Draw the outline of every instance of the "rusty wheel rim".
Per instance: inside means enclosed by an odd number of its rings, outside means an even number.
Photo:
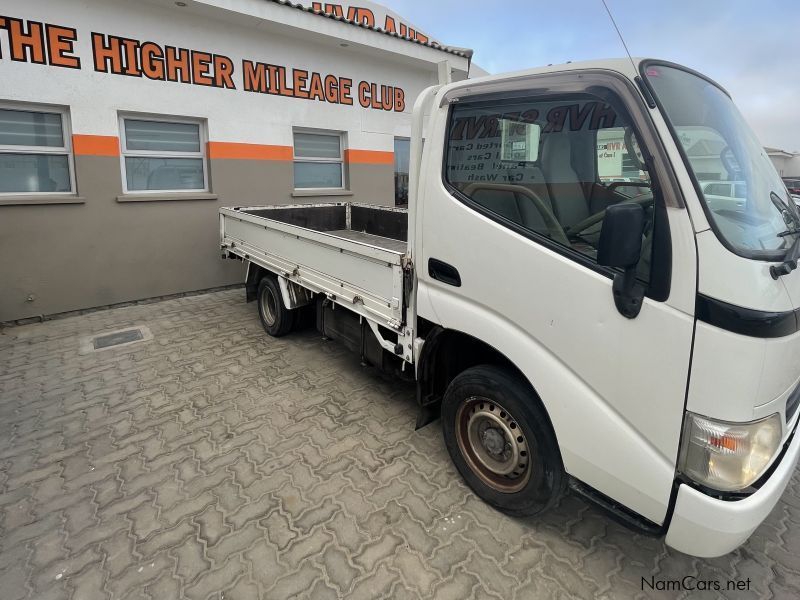
[[[487,485],[497,491],[504,493],[514,493],[523,488],[530,479],[531,469],[531,457],[528,443],[519,425],[510,413],[502,405],[483,397],[472,396],[462,403],[457,412],[456,419],[456,438],[461,453],[472,471]]]

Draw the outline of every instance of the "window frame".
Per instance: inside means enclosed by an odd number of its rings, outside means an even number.
[[[5,192],[0,192],[0,199],[12,197],[25,197],[34,198],[44,196],[72,197],[77,195],[77,187],[75,173],[73,145],[70,112],[69,107],[65,106],[20,102],[4,101],[0,100],[0,109],[23,112],[58,114],[61,120],[63,146],[58,147],[50,146],[28,146],[0,144],[0,154],[46,155],[67,156],[68,171],[70,190],[61,192],[38,191],[32,192],[21,192],[17,191]]]
[[[345,166],[345,153],[346,149],[345,138],[345,132],[341,131],[299,127],[292,127],[292,148],[293,192],[306,194],[310,192],[342,191],[349,190],[349,183]],[[339,164],[340,168],[342,185],[338,187],[297,187],[294,175],[294,167],[297,162],[304,163],[316,163]],[[305,134],[335,136],[339,137],[339,159],[324,157],[298,157],[295,152],[296,147],[295,140],[295,133]]]
[[[708,76],[695,70],[673,62],[659,59],[645,59],[639,63],[638,68],[639,75],[638,79],[646,92],[650,96],[653,108],[658,110],[664,121],[687,172],[708,223],[715,236],[728,251],[742,258],[764,262],[773,262],[783,259],[759,256],[758,251],[746,251],[731,244],[720,230],[711,211],[703,199],[703,191],[700,180],[692,167],[689,157],[680,141],[677,131],[668,117],[664,106],[651,83],[647,72],[648,68],[660,66],[684,72],[704,80],[730,98],[732,98],[727,89]]]
[[[584,94],[598,96],[600,90],[625,110],[635,133],[646,153],[645,159],[650,169],[655,211],[654,240],[651,262],[651,276],[644,296],[657,301],[666,301],[670,296],[672,268],[672,249],[667,207],[685,209],[686,204],[673,167],[642,94],[626,76],[612,71],[587,69],[578,71],[521,77],[515,81],[513,88],[491,82],[472,87],[468,90],[454,88],[442,97],[440,106],[447,106],[447,117],[444,131],[440,170],[441,183],[452,197],[480,214],[600,275],[613,279],[618,271],[598,264],[589,257],[522,226],[485,208],[462,193],[447,180],[448,151],[455,106],[476,102],[517,103],[526,99]],[[547,92],[536,94],[529,90],[547,88]]]
[[[396,178],[398,173],[396,165],[397,163],[396,154],[397,154],[396,150],[397,144],[395,143],[399,140],[404,141],[409,141],[409,168],[408,166],[409,184],[410,182],[410,173],[411,169],[410,160],[410,148],[411,138],[404,136],[399,136],[395,135],[393,138],[393,151],[395,155],[393,166],[393,176],[395,187],[395,206],[402,205],[397,203],[396,188]],[[406,198],[406,203],[407,205],[410,199]],[[407,193],[408,196],[408,190]]]
[[[120,158],[123,195],[193,194],[210,192],[209,181],[209,165],[207,156],[208,136],[206,119],[179,116],[159,115],[148,113],[119,112],[118,117],[118,124],[120,135]],[[201,159],[203,170],[203,188],[193,188],[146,190],[128,190],[126,157],[153,158],[180,158]],[[198,125],[200,151],[196,153],[168,151],[133,150],[127,150],[127,139],[125,127],[125,120],[131,120]]]

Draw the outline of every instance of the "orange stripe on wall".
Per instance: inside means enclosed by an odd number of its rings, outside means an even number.
[[[345,152],[345,160],[349,163],[372,164],[394,165],[394,153],[389,151],[360,150],[356,149],[347,149]]]
[[[214,141],[208,143],[208,156],[212,159],[269,160],[282,161],[293,161],[293,148],[289,146]],[[111,156],[115,157],[120,155],[119,139],[115,136],[110,136],[79,134],[72,135],[74,153],[78,155],[95,156]],[[394,165],[394,153],[390,151],[383,151],[352,149],[345,149],[345,161],[349,163]]]
[[[268,160],[281,161],[292,161],[294,157],[292,146],[266,145],[245,143],[210,141],[208,145],[208,156],[212,159]],[[345,152],[345,161],[349,163],[366,164],[377,164],[394,165],[394,152],[348,149]]]
[[[74,155],[93,156],[107,156],[116,157],[120,155],[119,142],[117,136],[86,135],[82,134],[75,134],[72,136]]]
[[[287,161],[293,160],[293,150],[292,146],[267,145],[227,142],[208,142],[208,156],[212,159],[266,160]]]

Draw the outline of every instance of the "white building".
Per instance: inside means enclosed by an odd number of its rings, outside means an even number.
[[[795,178],[800,179],[800,152],[793,152],[767,147],[766,150],[780,176],[786,178]]]
[[[231,284],[242,281],[241,265],[218,260],[218,210],[219,206],[342,200],[389,204],[403,201],[412,105],[421,90],[444,79],[468,77],[472,51],[443,46],[393,12],[368,1],[353,6],[305,1],[305,7],[278,0],[4,0],[0,15],[0,276],[0,322]]]

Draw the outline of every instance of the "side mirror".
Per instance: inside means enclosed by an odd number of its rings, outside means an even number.
[[[640,258],[645,222],[644,210],[641,205],[634,203],[621,203],[607,207],[605,212],[599,242],[597,257],[598,264],[609,267],[626,269],[635,267]]]
[[[635,203],[620,203],[607,208],[604,217],[599,242],[597,260],[599,265],[624,269],[623,273],[617,273],[614,278],[612,289],[616,307],[624,317],[632,319],[638,316],[642,305],[645,289],[636,279],[636,267],[640,259],[645,225],[645,216],[643,207]]]

